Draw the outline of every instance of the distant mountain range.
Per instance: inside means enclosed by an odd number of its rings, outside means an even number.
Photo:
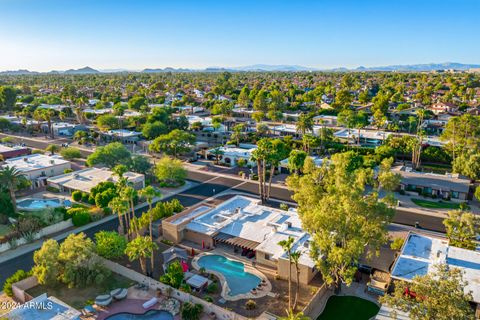
[[[411,72],[442,70],[447,70],[451,69],[464,71],[467,70],[480,68],[480,64],[466,64],[451,62],[445,63],[416,64],[408,65],[397,65],[370,67],[365,67],[361,66],[357,68],[351,69],[342,67],[329,69],[321,69],[296,65],[274,65],[260,64],[238,67],[210,67],[203,69],[177,68],[165,67],[167,68],[146,68],[140,72],[146,73],[183,72],[221,72],[225,71],[236,72],[290,72],[319,71],[340,72],[357,71],[355,72],[372,71],[388,71]],[[107,73],[130,72],[139,72],[125,69],[119,69],[97,70],[87,66],[79,69],[71,69],[64,71],[56,71],[44,72],[47,74],[90,74]],[[20,70],[0,72],[0,75],[31,75],[38,74],[41,72],[31,71],[22,69]]]

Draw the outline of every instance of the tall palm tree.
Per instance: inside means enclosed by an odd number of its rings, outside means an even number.
[[[128,210],[128,206],[127,202],[122,199],[118,197],[116,197],[111,200],[108,205],[111,210],[116,213],[117,213],[120,227],[122,235],[125,231],[125,227],[123,221],[123,217]],[[127,224],[128,226],[128,222],[127,220]]]
[[[128,202],[130,206],[130,214],[131,212],[130,220],[134,218],[135,217],[134,204],[134,198],[135,198],[137,194],[136,190],[132,187],[130,186],[126,186],[121,192],[121,196],[124,200]]]
[[[128,257],[130,261],[139,260],[142,271],[145,275],[147,273],[146,258],[152,256],[152,252],[157,249],[158,249],[158,245],[154,242],[147,236],[143,237],[138,237],[129,242],[126,247],[125,252]]]
[[[139,191],[139,195],[145,198],[149,206],[148,214],[149,216],[149,235],[151,240],[153,241],[153,230],[152,225],[153,221],[152,210],[152,202],[155,197],[160,197],[161,193],[151,186],[147,186]],[[151,269],[153,272],[154,266],[154,260],[153,253],[150,260],[151,265]]]
[[[285,317],[280,317],[279,320],[311,320],[309,317],[304,315],[303,312],[294,313],[294,311],[290,309],[291,310],[287,310],[287,316]]]
[[[299,278],[300,273],[299,266],[299,260],[301,256],[302,253],[299,251],[295,251],[290,254],[291,260],[295,266],[296,276],[296,288],[295,299],[294,301],[292,310],[294,311],[296,308],[298,301],[300,287]]]
[[[28,181],[24,174],[20,171],[14,167],[5,166],[0,172],[0,180],[1,184],[9,190],[10,196],[15,214],[17,210],[15,191],[18,189],[19,185]]]
[[[314,125],[313,116],[309,114],[301,113],[299,117],[298,118],[296,125],[296,129],[297,133],[301,133],[303,135],[308,132],[312,132],[313,130]]]
[[[219,164],[219,160],[220,156],[224,154],[224,151],[219,147],[215,148],[210,152],[215,156],[215,164],[217,165]]]
[[[292,249],[294,241],[293,237],[289,236],[287,240],[283,240],[278,243],[287,254],[289,259],[289,266],[288,287],[288,309],[292,311],[291,300],[291,274],[292,258],[291,253],[292,255]]]

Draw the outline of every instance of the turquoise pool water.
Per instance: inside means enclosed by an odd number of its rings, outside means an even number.
[[[231,260],[223,256],[217,255],[206,255],[199,258],[198,263],[199,266],[211,271],[215,271],[223,274],[230,290],[228,293],[229,296],[234,296],[240,294],[244,294],[249,292],[260,284],[261,279],[255,275],[244,271],[244,264],[240,262]]]
[[[22,210],[37,210],[44,209],[48,207],[54,208],[63,206],[63,205],[67,206],[71,205],[69,200],[65,200],[63,204],[62,203],[60,199],[41,199],[29,198],[31,199],[26,199],[18,201],[17,204],[18,208]]]
[[[110,316],[105,319],[110,320],[163,320],[172,320],[175,318],[169,312],[165,311],[154,310],[150,310],[143,314],[120,313]]]

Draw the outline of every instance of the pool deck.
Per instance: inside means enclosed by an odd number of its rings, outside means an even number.
[[[193,259],[191,263],[193,267],[197,270],[201,269],[200,268],[198,261],[201,257],[209,255],[218,255],[223,256],[228,259],[235,261],[240,262],[244,265],[244,270],[259,277],[261,280],[265,280],[266,284],[261,290],[257,290],[256,295],[250,292],[243,294],[238,294],[234,296],[229,296],[230,289],[226,280],[226,279],[222,273],[213,270],[207,269],[206,270],[211,273],[218,277],[222,286],[222,290],[221,294],[222,298],[228,301],[235,301],[243,299],[254,299],[266,296],[271,294],[272,286],[270,282],[266,276],[261,272],[253,267],[235,258],[225,254],[219,250],[215,249],[215,250],[209,252],[205,252],[198,255]]]

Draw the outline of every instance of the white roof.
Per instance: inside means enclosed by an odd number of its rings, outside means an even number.
[[[105,134],[118,137],[133,137],[140,136],[141,134],[141,132],[127,130],[125,129],[117,129],[115,130],[110,130],[105,133]]]
[[[392,133],[390,132],[381,131],[373,130],[375,131],[367,130],[360,130],[360,138],[363,139],[370,139],[383,140],[389,137]],[[333,136],[340,138],[353,138],[357,139],[358,137],[358,130],[356,129],[350,129],[350,134],[348,129],[342,129],[340,130],[335,132]]]
[[[435,265],[443,263],[452,268],[458,268],[464,271],[464,279],[469,283],[465,288],[466,292],[472,292],[474,302],[480,303],[480,252],[454,247],[449,245],[448,240],[418,234],[414,233],[410,233],[403,247],[400,255],[395,263],[391,274],[393,278],[410,281],[416,276],[424,275],[434,270]]]
[[[278,244],[279,241],[286,239],[290,236],[295,238],[294,247],[305,253],[302,256],[300,263],[312,267],[314,264],[308,252],[308,240],[310,236],[302,229],[300,220],[297,212],[293,209],[286,211],[261,205],[257,199],[238,195],[224,202],[218,206],[197,217],[185,226],[187,229],[212,236],[218,233],[221,233],[259,243],[257,250],[270,254],[275,259],[282,258],[286,258],[285,252]]]
[[[248,148],[243,148],[231,146],[223,146],[218,148],[222,151],[223,151],[223,156],[238,157],[242,157],[248,160],[251,156],[254,149],[255,151],[256,147]],[[211,149],[207,152],[212,153],[214,149]]]
[[[19,157],[8,159],[5,162],[5,166],[14,167],[18,170],[23,172],[27,172],[46,168],[64,164],[69,163],[69,161],[64,160],[61,156],[57,155],[51,156],[40,154],[32,154]]]
[[[81,170],[72,172],[47,179],[47,183],[53,183],[70,189],[83,191],[89,193],[91,189],[97,185],[101,182],[105,181],[109,181],[116,182],[118,179],[118,177],[113,175],[113,172],[105,168],[88,168]],[[139,182],[144,180],[144,175],[132,172],[127,172],[123,175],[129,181],[135,183]]]

